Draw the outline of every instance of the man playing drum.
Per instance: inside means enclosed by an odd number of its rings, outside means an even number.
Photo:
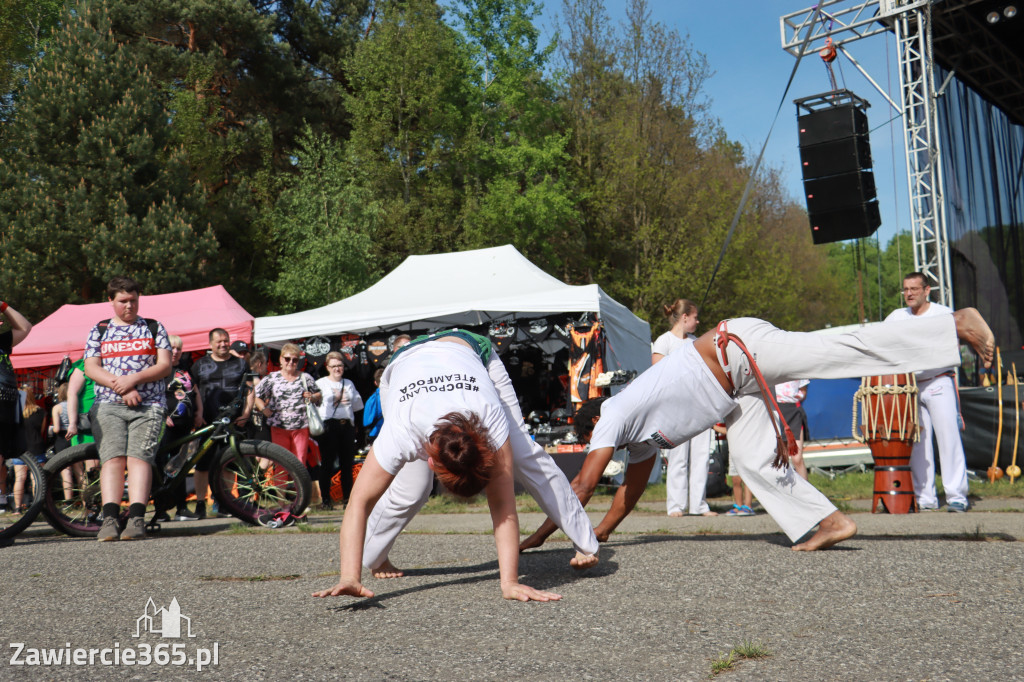
[[[730,439],[749,445],[732,452],[743,480],[794,543],[818,525],[817,533],[792,548],[804,552],[826,548],[856,534],[856,525],[788,465],[786,453],[773,447],[778,431],[759,393],[778,383],[800,378],[841,378],[912,371],[960,364],[959,339],[971,345],[986,367],[991,366],[995,337],[976,309],[966,308],[951,314],[866,327],[850,333],[831,335],[786,332],[753,317],[725,321],[687,348],[668,357],[643,373],[615,397],[586,402],[577,414],[574,425],[582,441],[590,443],[590,452],[572,484],[584,505],[589,500],[607,464],[618,446],[629,450],[631,464],[606,516],[595,529],[598,539],[603,542],[629,512],[644,491],[657,449],[673,447],[725,418]],[[520,545],[521,550],[539,546],[556,528],[549,520]]]

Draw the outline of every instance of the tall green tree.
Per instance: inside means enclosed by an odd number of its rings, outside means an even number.
[[[350,129],[350,120],[344,104],[345,95],[350,92],[346,65],[359,41],[365,33],[370,17],[371,0],[249,0],[259,14],[274,19],[273,30],[275,39],[287,45],[293,62],[303,77],[295,84],[298,92],[288,93],[285,110],[292,121],[304,121],[315,131],[328,133],[340,140],[348,139]],[[293,129],[294,123],[289,121],[288,128]]]
[[[315,133],[309,128],[300,139],[295,154],[297,173],[289,180],[276,205],[274,238],[281,270],[270,291],[280,310],[304,309],[324,305],[359,292],[378,275],[372,255],[372,239],[380,212],[379,202],[369,195],[364,182],[353,176],[353,165],[346,160],[340,144],[324,133]]]
[[[901,291],[903,275],[913,271],[914,258],[912,237],[908,231],[896,234],[882,249],[876,236],[868,238],[830,244],[827,249],[829,267],[837,281],[845,283],[849,293],[843,305],[837,308],[835,325],[857,323],[862,320],[871,321],[883,320],[894,309],[904,305]]]
[[[367,180],[370,192],[381,201],[381,217],[376,250],[385,270],[395,266],[409,254],[451,251],[459,248],[461,232],[459,218],[464,202],[464,174],[469,160],[466,153],[469,62],[456,31],[444,21],[442,11],[433,0],[410,0],[382,4],[366,38],[359,43],[348,66],[352,92],[346,101],[353,120],[349,151]]]
[[[539,43],[540,33],[533,21],[540,12],[534,0],[462,0],[454,9],[471,60],[468,153],[464,244],[470,247],[489,246],[510,243],[542,267],[557,273],[562,263],[572,255],[572,243],[578,241],[576,199],[568,179],[568,140],[553,89],[544,77],[544,69],[555,44],[542,48]]]
[[[56,25],[65,0],[6,0],[0,4],[0,121],[6,120],[10,114],[19,77],[42,52]]]
[[[212,264],[221,282],[243,306],[258,313],[262,304],[261,283],[273,277],[274,267],[267,220],[277,193],[275,182],[280,171],[287,169],[288,150],[302,122],[288,115],[290,103],[303,100],[296,90],[303,77],[286,44],[274,39],[275,17],[260,14],[248,0],[140,0],[131,3],[109,2],[115,38],[150,67],[167,103],[174,139],[183,147],[192,178],[202,184],[205,213],[220,246]]]
[[[693,48],[688,39],[652,20],[648,0],[629,0],[620,30],[613,29],[600,0],[567,0],[563,3],[566,25],[560,51],[563,97],[573,135],[570,149],[579,195],[585,245],[568,278],[596,281],[660,329],[662,305],[680,297],[702,300],[751,171],[743,149],[728,138],[717,121],[709,116],[704,86],[711,73],[707,59]],[[705,320],[740,315],[760,315],[794,328],[813,327],[842,289],[819,284],[827,279],[824,256],[813,253],[802,213],[786,196],[771,169],[760,173],[701,313]],[[816,282],[819,286],[804,287],[804,280]],[[800,301],[790,308],[783,301]]]
[[[102,3],[81,3],[64,18],[43,59],[30,72],[9,132],[0,169],[0,214],[4,227],[0,243],[0,285],[36,320],[65,303],[92,302],[99,294],[106,279],[118,273],[136,276],[151,294],[196,286],[212,275],[208,266],[217,246],[214,236],[196,213],[203,200],[199,189],[191,180],[181,149],[172,144],[167,125],[168,115],[150,71],[128,50],[113,40],[109,18]]]
[[[265,287],[275,280],[278,263],[273,243],[275,204],[283,183],[294,170],[293,152],[298,134],[307,124],[340,137],[348,135],[348,118],[343,108],[346,80],[343,67],[362,31],[369,0],[142,0],[111,4],[115,36],[149,64],[168,99],[172,128],[186,153],[193,177],[204,186],[205,212],[221,246],[213,264],[222,282],[241,303],[257,314],[263,310]]]

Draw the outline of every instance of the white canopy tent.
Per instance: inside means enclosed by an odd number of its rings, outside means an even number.
[[[366,334],[383,331],[474,326],[502,320],[540,318],[559,313],[597,313],[602,321],[607,342],[605,370],[642,370],[650,366],[650,329],[648,324],[609,296],[596,284],[575,286],[566,284],[542,271],[510,245],[500,247],[444,254],[410,256],[393,271],[369,288],[353,296],[322,307],[287,315],[256,318],[254,329],[254,341],[269,344],[295,339],[344,333]]]

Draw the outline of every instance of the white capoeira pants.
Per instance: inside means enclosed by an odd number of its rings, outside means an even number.
[[[955,366],[960,364],[959,345],[952,316],[943,315],[874,325],[849,333],[831,335],[781,331],[761,319],[743,318],[728,321],[728,331],[739,337],[753,354],[768,386],[796,379],[825,379],[870,376]],[[729,343],[727,354],[739,406],[726,417],[730,454],[742,478],[753,494],[791,540],[796,541],[837,509],[826,497],[788,466],[784,470],[772,469],[776,445],[775,432],[746,357],[735,344]]]
[[[667,513],[685,513],[688,508],[690,514],[703,514],[710,509],[705,499],[710,453],[713,431],[709,429],[690,440],[673,449],[663,451],[667,461],[666,491],[667,501]]]
[[[516,479],[538,503],[542,510],[566,535],[577,550],[586,554],[597,554],[599,546],[591,522],[567,478],[549,454],[529,436],[510,380],[500,360],[495,356],[488,365],[488,373],[502,398],[502,406],[509,423],[509,438],[513,459],[513,472]],[[425,460],[417,459],[402,466],[368,517],[363,556],[363,566],[374,569],[388,556],[395,541],[400,533],[427,501],[433,486],[434,476]]]
[[[968,482],[965,455],[962,444],[959,426],[960,421],[954,379],[949,376],[939,376],[918,383],[919,415],[921,429],[919,442],[914,443],[910,462],[914,489],[918,505],[923,508],[936,508],[938,503],[935,481],[935,463],[932,438],[933,432],[937,441],[946,503],[958,502],[967,505]]]
[[[510,435],[513,452],[514,476],[536,501],[546,515],[563,530],[578,551],[588,554],[597,554],[598,543],[591,523],[564,473],[559,469],[553,458],[523,432],[512,428]],[[434,478],[425,460],[416,460],[403,466],[375,506],[367,522],[367,530],[362,561],[367,568],[376,568],[388,556],[397,537],[429,498]]]
[[[819,491],[788,465],[782,470],[771,467],[776,455],[776,435],[760,394],[738,396],[739,405],[726,419],[730,461],[753,495],[793,542],[802,537],[823,519],[836,511],[836,507]]]

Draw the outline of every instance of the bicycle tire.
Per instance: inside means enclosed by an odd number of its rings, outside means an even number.
[[[28,490],[31,491],[32,499],[26,510],[19,518],[15,519],[11,513],[0,516],[0,543],[5,545],[34,522],[43,508],[47,497],[47,479],[42,466],[36,460],[34,456],[22,457],[22,460],[28,468]]]
[[[93,475],[83,470],[79,477],[75,477],[74,465],[91,459],[98,460],[99,456],[95,443],[84,443],[66,449],[47,462],[44,469],[47,476],[48,490],[42,511],[47,521],[57,530],[71,536],[80,537],[95,537],[98,533],[102,523],[99,518],[102,511],[102,502],[98,472]],[[71,478],[71,492],[70,499],[65,499],[65,491],[62,473],[66,470],[70,470]]]
[[[286,511],[299,517],[309,504],[312,492],[312,480],[305,466],[291,452],[280,446],[267,441],[245,440],[238,442],[237,450],[225,447],[219,454],[210,469],[210,483],[211,491],[221,510],[250,525],[262,525],[279,512]],[[271,466],[260,466],[260,459],[270,462]]]

